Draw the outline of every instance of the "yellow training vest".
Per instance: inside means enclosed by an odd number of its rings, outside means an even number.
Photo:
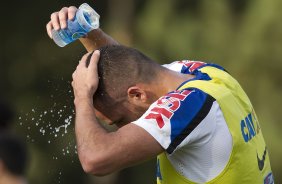
[[[222,172],[215,178],[207,183],[228,184],[264,184],[272,183],[273,181],[270,163],[268,153],[258,121],[251,103],[247,96],[236,80],[225,71],[209,66],[199,69],[202,73],[207,73],[212,80],[207,81],[199,80],[190,81],[183,85],[179,90],[187,88],[197,88],[212,96],[219,104],[222,111],[232,137],[233,142],[231,155],[228,163]],[[173,167],[167,158],[166,153],[163,153],[158,156],[158,161],[160,172],[160,176],[157,177],[157,184],[192,184],[193,182],[178,173]]]

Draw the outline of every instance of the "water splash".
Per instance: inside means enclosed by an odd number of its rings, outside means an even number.
[[[33,107],[28,111],[22,112],[18,119],[19,124],[26,133],[26,138],[27,142],[35,143],[46,143],[46,145],[54,145],[65,148],[63,152],[59,150],[59,154],[53,157],[57,158],[61,156],[72,155],[77,154],[74,138],[73,131],[73,121],[75,112],[73,106],[72,89],[59,89],[62,87],[58,84],[53,91],[60,94],[50,94],[48,102],[53,102],[47,107],[42,108],[40,104]],[[52,85],[57,85],[52,83],[49,79],[48,82]],[[70,80],[66,82],[70,84]],[[63,78],[61,80],[65,82]]]
[[[43,99],[46,101],[40,101],[42,97],[37,97],[32,103],[34,104],[27,109],[21,111],[17,121],[22,131],[26,136],[26,141],[30,144],[38,144],[38,148],[45,147],[45,150],[49,149],[53,151],[44,154],[45,157],[53,163],[49,165],[48,172],[48,174],[53,173],[54,179],[52,183],[63,183],[63,177],[66,177],[61,167],[61,160],[70,159],[67,163],[72,164],[78,163],[77,150],[74,134],[74,129],[73,122],[75,114],[73,104],[73,93],[71,88],[70,81],[66,81],[62,78],[62,83],[68,83],[69,87],[62,89],[61,83],[56,79],[57,82],[53,83],[50,79],[47,84],[43,85],[54,89],[48,90],[54,92]]]
[[[64,122],[65,124],[58,127],[55,127],[55,132],[60,132],[60,129],[63,128],[64,128],[64,132],[65,134],[68,133],[67,130],[68,126],[70,126],[71,122],[73,117],[71,116],[70,116],[64,120]]]

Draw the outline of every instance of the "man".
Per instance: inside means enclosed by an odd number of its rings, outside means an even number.
[[[22,142],[14,136],[12,134],[8,133],[0,132],[0,184],[24,184],[26,183],[25,176],[24,178],[26,164],[27,160],[27,156],[26,149]]]
[[[0,100],[0,184],[22,184],[26,183],[24,176],[25,169],[27,160],[27,152],[25,147],[23,143],[15,136],[11,134],[8,130],[8,128],[13,118],[13,112],[9,106],[5,103]]]
[[[85,171],[97,175],[105,175],[114,171],[137,164],[157,156],[157,183],[173,184],[200,183],[274,183],[267,150],[255,112],[248,98],[236,80],[229,75],[223,68],[217,65],[185,60],[162,66],[159,65],[137,50],[120,45],[99,29],[90,32],[86,38],[80,39],[88,52],[94,51],[93,55],[89,53],[83,56],[73,75],[72,85],[74,90],[76,115],[75,130],[80,161]],[[67,28],[66,19],[72,20],[76,11],[76,7],[70,7],[51,14],[51,20],[47,25],[47,30],[50,37],[52,28],[57,30]],[[97,119],[101,119],[110,124],[115,124],[120,128],[115,132],[108,132],[100,126]]]
[[[5,129],[9,128],[13,118],[13,111],[12,111],[10,106],[6,103],[0,99],[0,131],[3,130],[7,130]]]

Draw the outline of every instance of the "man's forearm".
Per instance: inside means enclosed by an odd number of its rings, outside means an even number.
[[[75,103],[76,107],[75,133],[76,135],[77,147],[79,158],[85,172],[98,175],[104,174],[108,172],[107,170],[111,168],[110,164],[111,164],[110,160],[105,160],[104,158],[110,158],[109,151],[112,145],[108,142],[112,140],[111,137],[111,133],[107,132],[98,122],[95,115],[94,108],[91,101],[82,101]],[[109,161],[109,165],[106,163]]]
[[[75,102],[76,109],[75,128],[75,130],[78,150],[79,152],[84,151],[85,151],[85,148],[90,149],[92,148],[93,141],[95,141],[98,134],[102,134],[106,133],[106,130],[101,127],[97,120],[95,115],[93,105],[89,102],[85,101]]]
[[[80,38],[80,40],[81,42],[88,52],[91,52],[103,46],[110,45],[118,45],[119,43],[115,40],[100,29],[96,29],[88,33],[88,35],[84,38]]]

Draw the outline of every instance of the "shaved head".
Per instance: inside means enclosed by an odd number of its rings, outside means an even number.
[[[137,84],[138,83],[151,83],[156,77],[158,73],[162,68],[162,67],[147,56],[135,49],[124,46],[118,45],[113,45],[100,48],[100,59],[98,65],[99,85],[93,100],[98,99],[107,104],[118,102],[126,97],[128,88]]]
[[[113,122],[109,124],[121,124],[128,123],[138,117],[136,114],[136,111],[139,107],[134,106],[129,100],[128,95],[128,90],[132,87],[136,87],[137,85],[144,84],[149,86],[155,82],[160,71],[165,70],[162,66],[155,62],[147,56],[135,49],[124,46],[118,45],[111,45],[100,48],[100,58],[98,64],[98,70],[99,82],[97,90],[94,95],[93,100],[95,109],[99,112],[100,119],[109,119]]]

